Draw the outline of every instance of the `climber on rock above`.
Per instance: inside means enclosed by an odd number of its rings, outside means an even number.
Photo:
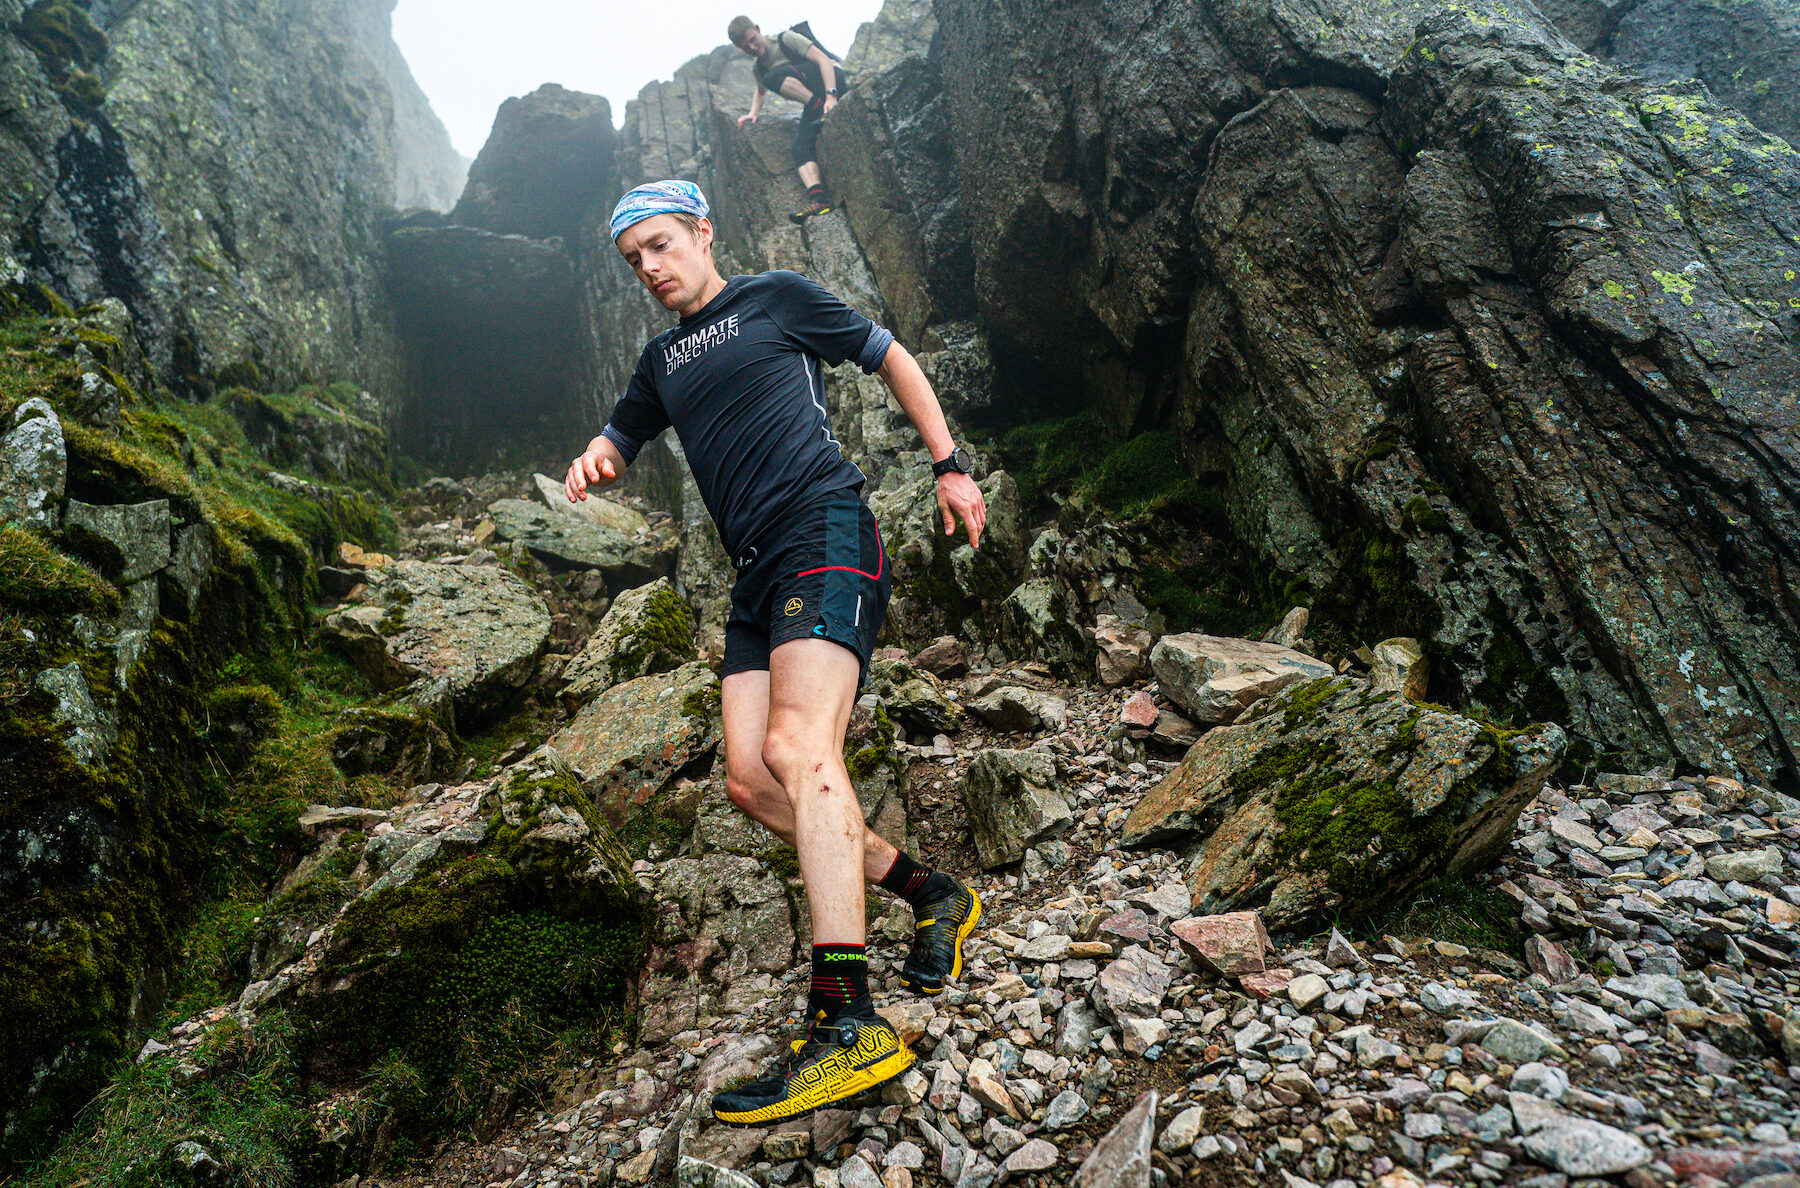
[[[842,67],[808,35],[809,27],[802,25],[778,32],[773,39],[765,38],[756,24],[742,14],[731,21],[727,32],[732,43],[755,60],[757,86],[749,112],[739,117],[738,126],[758,120],[766,93],[771,90],[804,105],[793,143],[793,159],[806,192],[806,204],[789,216],[792,221],[801,223],[810,216],[829,212],[834,206],[822,181],[816,148],[822,118],[833,109],[848,83]]]
[[[765,1125],[810,1112],[898,1076],[914,1057],[871,1005],[865,951],[865,883],[872,882],[909,902],[916,935],[899,980],[910,989],[933,995],[961,973],[962,947],[980,917],[980,899],[957,879],[922,865],[867,828],[842,757],[846,728],[884,616],[892,582],[877,524],[860,497],[865,478],[832,435],[824,404],[822,367],[851,360],[882,377],[930,450],[946,535],[961,521],[976,548],[985,523],[985,503],[969,472],[967,452],[955,447],[935,394],[913,357],[886,331],[808,278],[787,270],[722,278],[713,259],[708,205],[697,185],[676,179],[639,186],[620,199],[609,227],[615,243],[642,283],[680,321],[650,341],[606,425],[568,469],[564,490],[572,502],[614,482],[650,441],[671,425],[736,571],[726,632],[721,695],[729,795],[735,805],[797,849],[814,939],[806,1042],[787,1047],[764,1078],[714,1098],[714,1115],[728,1124]]]

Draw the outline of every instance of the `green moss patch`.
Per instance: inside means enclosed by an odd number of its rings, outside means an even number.
[[[555,1036],[617,1019],[629,978],[642,960],[641,927],[635,917],[594,918],[562,914],[565,906],[521,899],[523,886],[511,864],[485,853],[454,860],[351,908],[339,921],[320,984],[348,978],[348,989],[322,992],[302,1003],[317,1042],[307,1061],[316,1074],[338,1081],[385,1055],[418,1070],[426,1090],[408,1109],[400,1129],[416,1137],[472,1122],[496,1085],[523,1088],[542,1086]]]
[[[304,1102],[295,1056],[296,1032],[284,1017],[273,1015],[262,1018],[251,1033],[231,1022],[215,1028],[197,1053],[197,1077],[167,1056],[124,1066],[80,1122],[71,1141],[51,1159],[28,1170],[16,1182],[23,1188],[84,1185],[90,1188],[121,1188],[193,1182],[182,1170],[182,1158],[202,1149],[219,1171],[208,1182],[227,1188],[286,1188],[317,1181],[331,1170]]]
[[[85,611],[109,615],[118,614],[121,598],[116,587],[88,565],[60,553],[39,535],[12,524],[0,524],[0,604],[28,612],[62,615]]]

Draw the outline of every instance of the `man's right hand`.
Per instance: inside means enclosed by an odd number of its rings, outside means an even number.
[[[752,113],[746,113],[738,117],[737,124],[740,129],[744,124],[756,122],[758,117]]]
[[[585,500],[587,487],[605,488],[617,480],[618,474],[611,459],[596,449],[591,449],[572,461],[565,480],[565,491],[570,502]]]

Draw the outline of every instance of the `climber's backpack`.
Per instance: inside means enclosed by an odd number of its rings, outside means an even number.
[[[830,59],[841,64],[841,59],[823,46],[811,30],[809,21],[803,20],[790,26],[787,31],[795,32],[805,37],[821,50]]]

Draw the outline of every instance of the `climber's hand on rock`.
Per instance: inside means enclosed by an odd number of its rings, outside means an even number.
[[[838,98],[834,95],[827,93],[823,99],[822,115],[830,113],[838,103]]]
[[[953,471],[937,478],[937,503],[943,516],[945,536],[954,535],[956,519],[960,519],[967,530],[971,547],[979,549],[981,536],[985,526],[985,502],[982,494],[971,475]]]
[[[565,480],[565,490],[570,502],[585,500],[587,487],[591,486],[603,488],[617,480],[618,475],[611,459],[598,450],[590,449],[572,462]]]
[[[746,113],[739,116],[737,120],[737,124],[740,128],[747,123],[752,123],[756,122],[758,117],[752,113]]]

